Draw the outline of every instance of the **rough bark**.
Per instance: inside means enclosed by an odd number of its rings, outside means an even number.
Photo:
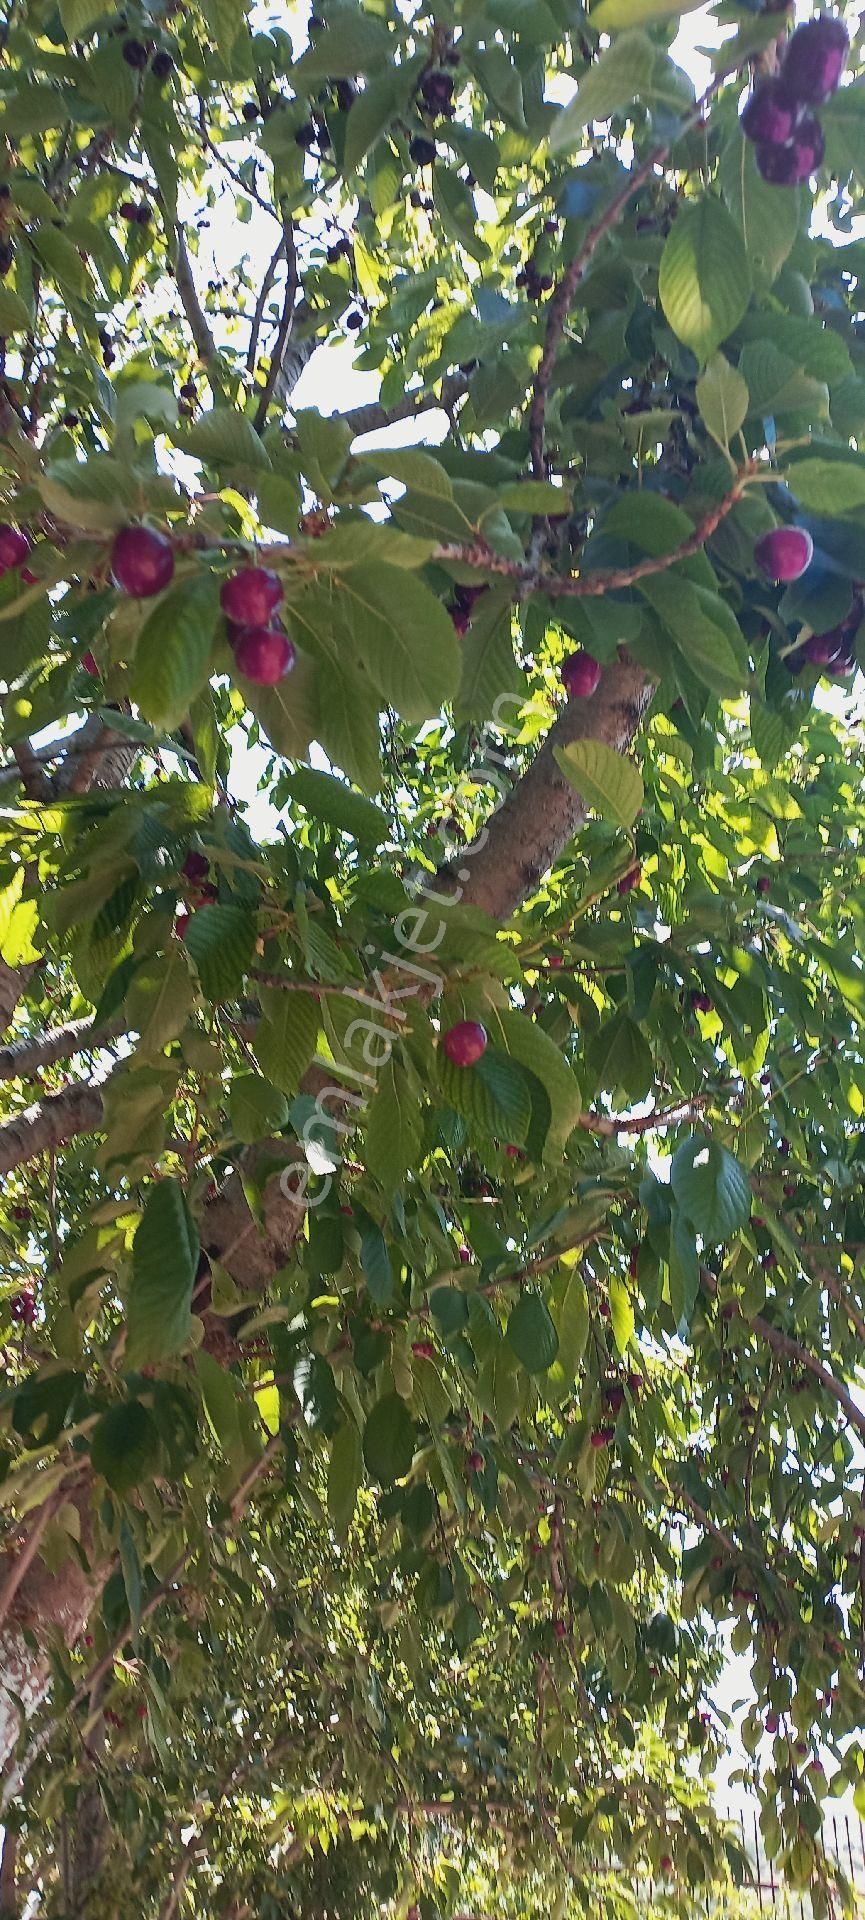
[[[460,885],[462,902],[482,909],[497,920],[507,919],[538,885],[587,816],[587,804],[559,771],[553,751],[580,740],[597,740],[623,754],[629,750],[648,707],[653,685],[641,668],[632,663],[619,663],[605,670],[593,699],[570,701],[550,731],[530,767],[488,823],[486,837],[464,849],[450,876]]]
[[[18,1837],[15,1831],[7,1828],[4,1836],[2,1854],[0,1861],[0,1920],[17,1920],[18,1910],[17,1879],[17,1863]]]
[[[99,1564],[86,1573],[78,1559],[71,1556],[55,1574],[36,1556],[26,1568],[0,1630],[0,1761],[7,1762],[13,1753],[23,1726],[37,1710],[48,1691],[51,1669],[48,1647],[50,1637],[55,1634],[70,1647],[82,1633],[110,1569]],[[85,1486],[67,1496],[78,1509],[81,1520],[81,1546],[86,1557],[90,1543],[90,1485]],[[16,1561],[27,1554],[26,1541],[5,1559],[5,1579],[14,1571]],[[27,1635],[37,1638],[39,1650],[35,1652]]]
[[[26,1109],[0,1127],[0,1174],[4,1174],[81,1133],[93,1132],[100,1126],[103,1114],[102,1094],[97,1086],[83,1083],[65,1089]]]
[[[92,1052],[108,1045],[126,1030],[124,1021],[119,1019],[96,1026],[90,1018],[69,1023],[37,1038],[28,1037],[0,1048],[0,1081],[37,1079],[47,1067],[81,1052]]]

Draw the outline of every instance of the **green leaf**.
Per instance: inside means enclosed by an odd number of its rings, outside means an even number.
[[[316,663],[298,647],[294,664],[290,672],[274,686],[257,686],[235,671],[233,675],[242,691],[247,707],[252,711],[277,754],[287,759],[302,759],[306,755],[311,741],[316,734],[319,718],[319,703]]]
[[[558,1352],[553,1371],[554,1384],[563,1392],[570,1390],[573,1384],[588,1341],[589,1325],[588,1295],[582,1276],[578,1271],[572,1271],[561,1303],[555,1315],[558,1335]]]
[[[748,655],[742,634],[730,609],[720,596],[682,577],[660,572],[639,582],[639,590],[670,633],[691,670],[721,698],[738,698],[748,683]]]
[[[243,1450],[242,1443],[238,1389],[230,1374],[219,1364],[213,1356],[202,1350],[195,1354],[195,1368],[201,1390],[202,1401],[208,1425],[216,1443],[225,1457],[231,1461]]]
[[[378,806],[359,795],[333,776],[314,769],[304,768],[288,776],[285,783],[288,790],[308,812],[352,836],[360,845],[375,846],[386,838],[389,828],[386,816]]]
[[[192,425],[172,435],[175,444],[183,452],[193,456],[216,468],[246,473],[269,472],[271,468],[270,458],[249,417],[236,409],[218,406],[205,413]]]
[[[266,1079],[252,1073],[234,1077],[229,1090],[229,1118],[231,1129],[236,1139],[246,1144],[252,1144],[282,1130],[288,1124],[289,1108],[285,1095]]]
[[[291,70],[291,82],[296,91],[302,91],[313,81],[325,79],[352,79],[359,75],[380,73],[391,66],[394,44],[384,25],[368,13],[356,13],[345,10],[331,15],[326,29]]]
[[[245,0],[208,0],[207,22],[212,31],[220,56],[230,69],[232,62],[232,57],[237,37],[246,17],[246,9]]]
[[[125,1514],[120,1527],[118,1544],[120,1561],[130,1618],[133,1629],[136,1634],[140,1623],[142,1595],[142,1571],[134,1536]]]
[[[286,1094],[295,1094],[315,1052],[320,1022],[318,1004],[311,993],[270,989],[259,990],[263,1014],[252,1041],[255,1056],[270,1080]]]
[[[592,28],[600,32],[612,32],[642,26],[658,19],[678,18],[693,10],[701,4],[701,0],[679,0],[600,0],[599,4],[592,8],[590,18]]]
[[[586,1063],[595,1076],[595,1090],[606,1090],[614,1094],[619,1088],[633,1101],[644,1099],[653,1085],[654,1069],[651,1049],[639,1026],[625,1010],[619,1010],[613,1017],[602,1024],[586,1046]]]
[[[682,72],[639,29],[624,33],[599,55],[581,78],[575,97],[560,113],[553,123],[549,138],[549,148],[553,155],[569,152],[583,144],[584,130],[591,121],[605,121],[639,97],[647,102],[658,101],[674,111],[686,108],[689,102],[688,84]]]
[[[493,713],[498,697],[518,690],[520,676],[514,654],[512,598],[508,589],[487,593],[475,609],[468,631],[462,641],[462,668],[459,689],[454,705],[457,724],[472,720],[483,721]]]
[[[343,1539],[347,1536],[354,1513],[363,1473],[363,1453],[360,1435],[353,1421],[347,1421],[334,1435],[331,1446],[327,1480],[327,1509],[337,1538]]]
[[[620,1355],[624,1355],[633,1336],[635,1325],[634,1307],[629,1290],[617,1273],[611,1273],[609,1283],[610,1322],[616,1346]]]
[[[255,916],[241,907],[216,904],[204,906],[192,914],[184,938],[186,946],[195,963],[202,990],[208,999],[217,1001],[233,997],[240,989],[254,953],[256,930]]]
[[[440,1048],[439,1055],[439,1078],[442,1095],[448,1104],[491,1136],[517,1143],[524,1142],[531,1115],[531,1102],[527,1082],[519,1067],[495,1047],[490,1047],[475,1066],[467,1069],[454,1066]]]
[[[590,806],[605,818],[624,828],[631,827],[643,805],[644,793],[642,778],[634,762],[599,740],[587,739],[574,742],[564,748],[554,748],[555,760],[568,781]]]
[[[678,1148],[671,1165],[671,1186],[674,1197],[682,1213],[708,1246],[720,1245],[745,1226],[750,1216],[751,1192],[747,1174],[736,1158],[717,1141],[708,1136],[694,1134]]]
[[[396,708],[403,718],[416,723],[434,717],[457,691],[460,673],[459,647],[451,619],[442,605],[419,578],[403,570],[382,564],[372,569],[359,568],[346,575],[340,589],[352,617],[358,664],[362,661],[385,701]]]
[[[382,780],[380,741],[379,700],[374,688],[343,660],[338,664],[321,659],[317,676],[320,712],[317,723],[316,734],[331,763],[339,767],[367,794],[374,794],[381,788]]]
[[[194,1003],[195,989],[187,958],[179,943],[173,943],[169,952],[154,957],[136,970],[126,995],[126,1011],[130,1026],[140,1034],[139,1053],[158,1053],[182,1031]]]
[[[706,362],[725,338],[733,331],[747,309],[751,291],[751,276],[742,234],[721,201],[704,192],[695,202],[686,202],[677,213],[663,251],[659,274],[659,295],[665,315],[675,335],[694,352],[701,362]]]
[[[173,587],[151,611],[139,635],[131,676],[131,692],[146,720],[170,733],[188,716],[190,706],[206,682],[211,671],[213,646],[219,613],[218,584],[214,577],[199,573]]]
[[[745,139],[737,127],[721,157],[719,180],[725,203],[741,232],[747,257],[755,270],[755,276],[774,281],[791,251],[797,236],[800,214],[800,192],[798,187],[783,188],[764,181],[756,166],[754,144]]]
[[[376,1402],[368,1415],[363,1436],[363,1456],[368,1471],[373,1480],[384,1486],[389,1486],[409,1472],[413,1461],[416,1430],[414,1421],[404,1401],[396,1393],[389,1393]]]
[[[365,87],[356,97],[350,109],[346,124],[342,171],[347,175],[357,170],[371,148],[387,129],[395,113],[397,100],[396,73],[389,66],[386,71],[370,79]]]
[[[383,1234],[375,1222],[367,1218],[363,1226],[361,1236],[361,1264],[370,1294],[380,1308],[389,1304],[393,1295],[394,1277],[386,1242]]]
[[[699,1262],[693,1227],[678,1208],[673,1211],[671,1225],[669,1259],[669,1288],[672,1313],[677,1328],[687,1328],[698,1296],[700,1283]]]
[[[732,366],[723,354],[717,352],[708,363],[704,372],[696,384],[696,397],[701,416],[708,432],[725,451],[747,417],[749,400],[748,387],[740,372]]]
[[[79,38],[97,21],[106,19],[117,12],[117,0],[59,0],[59,9],[64,31],[69,42]]]
[[[574,1072],[557,1045],[539,1024],[518,1010],[495,1008],[486,1016],[490,1037],[541,1083],[549,1099],[551,1118],[543,1156],[555,1159],[559,1156],[579,1117],[581,1106],[580,1090]]]
[[[421,1117],[417,1097],[413,1095],[406,1075],[392,1058],[383,1068],[369,1106],[365,1140],[365,1158],[369,1170],[389,1198],[402,1186],[408,1172],[416,1166],[421,1139]]]
[[[189,1335],[191,1320],[191,1301],[199,1250],[198,1235],[179,1184],[173,1179],[164,1179],[151,1189],[132,1247],[132,1278],[127,1307],[128,1332],[125,1362],[133,1369],[161,1360],[181,1350]]]
[[[139,1400],[129,1400],[111,1407],[98,1420],[91,1439],[91,1462],[94,1472],[102,1475],[114,1492],[124,1495],[142,1483],[152,1481],[160,1468],[161,1450],[159,1433],[151,1414]]]
[[[92,299],[94,295],[93,284],[77,247],[69,237],[52,225],[38,225],[30,234],[30,241],[37,256],[47,274],[61,290],[77,299]]]
[[[0,285],[0,336],[11,337],[17,332],[28,330],[30,324],[30,317],[26,306],[18,294],[4,285]]]
[[[830,514],[843,514],[865,504],[865,462],[859,463],[809,457],[789,465],[785,477],[788,485],[801,505],[808,511]]]
[[[559,1337],[554,1323],[544,1300],[537,1294],[526,1291],[521,1294],[510,1314],[507,1329],[507,1340],[522,1365],[530,1374],[544,1372],[553,1365],[559,1351]]]

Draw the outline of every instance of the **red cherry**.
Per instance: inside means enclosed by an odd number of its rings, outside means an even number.
[[[590,1437],[590,1442],[593,1449],[599,1450],[611,1444],[614,1438],[615,1431],[612,1426],[604,1426],[593,1431]]]
[[[11,1297],[9,1304],[10,1315],[12,1319],[28,1327],[34,1325],[36,1318],[36,1298],[28,1288]]]
[[[639,1258],[640,1252],[640,1246],[636,1245],[630,1249],[628,1267],[629,1277],[633,1279],[637,1279]]]
[[[813,555],[813,540],[807,530],[793,527],[778,527],[767,533],[758,540],[754,548],[754,558],[757,565],[769,578],[778,583],[794,581],[803,574],[809,565]]]
[[[0,523],[0,573],[20,566],[30,551],[30,542],[25,534],[9,523]]]
[[[517,1146],[509,1143],[505,1148],[506,1157],[517,1160],[523,1157],[522,1150]]]
[[[691,1004],[694,1010],[704,1014],[711,1013],[713,1006],[711,996],[707,993],[700,991],[694,991],[691,995]]]
[[[775,1735],[778,1730],[779,1723],[777,1715],[773,1714],[768,1714],[764,1721],[764,1730],[769,1735]]]
[[[763,144],[779,145],[788,142],[793,136],[799,115],[797,102],[787,95],[776,76],[759,82],[751,94],[740,116],[740,124],[746,139]]]
[[[200,882],[206,879],[209,872],[209,862],[206,856],[192,848],[186,856],[181,870],[184,876],[194,882]]]
[[[267,626],[284,596],[282,584],[277,575],[270,569],[250,566],[242,569],[223,582],[220,593],[220,603],[227,618],[238,626],[249,627]]]
[[[417,1357],[432,1360],[435,1356],[435,1348],[432,1342],[422,1340],[412,1342],[412,1353]]]
[[[620,878],[616,884],[616,892],[623,897],[640,884],[641,876],[641,866],[638,861],[629,871]]]
[[[672,1871],[673,1863],[670,1856],[664,1854],[660,1861],[660,1869],[663,1874],[668,1874]]]
[[[781,67],[781,85],[788,95],[797,101],[814,105],[826,101],[838,86],[849,49],[849,38],[843,22],[835,16],[823,15],[796,28],[786,47]]]
[[[99,677],[99,668],[92,652],[88,650],[83,656],[80,664],[83,670],[93,677]]]
[[[483,1454],[475,1448],[467,1454],[466,1463],[467,1471],[471,1473],[478,1473],[483,1470],[485,1463]]]
[[[460,1068],[471,1067],[478,1062],[486,1050],[488,1042],[488,1037],[483,1025],[476,1021],[464,1020],[449,1028],[443,1037],[443,1045],[446,1056],[452,1064]]]
[[[94,1644],[94,1635],[88,1633],[83,1636],[83,1643],[86,1648],[92,1648]]]
[[[25,566],[21,568],[21,578],[22,582],[28,585],[34,585],[38,583],[38,578],[29,567]]]
[[[152,597],[165,589],[171,581],[174,571],[174,554],[170,540],[162,533],[143,525],[123,528],[115,538],[112,550],[111,565],[112,575],[116,585],[125,593],[138,598]]]
[[[596,691],[601,677],[601,667],[591,654],[580,649],[567,657],[561,668],[562,683],[569,699],[592,697]]]
[[[758,896],[764,898],[768,896],[771,890],[771,882],[768,876],[763,875],[757,879],[755,890]]]
[[[256,685],[269,686],[277,684],[292,669],[296,656],[295,646],[288,636],[276,629],[258,625],[241,629],[233,639],[234,656],[239,672]]]
[[[546,964],[549,969],[558,970],[564,966],[564,957],[559,953],[552,953],[547,958]]]
[[[562,1641],[567,1637],[568,1629],[564,1620],[560,1619],[556,1619],[553,1624],[553,1631],[557,1640]]]
[[[809,178],[822,164],[825,151],[825,139],[820,124],[814,115],[807,115],[799,123],[794,137],[784,145],[761,144],[756,147],[755,159],[758,172],[767,183],[778,186],[793,186]]]
[[[176,916],[174,924],[174,931],[175,937],[182,940],[186,933],[191,917],[188,912],[181,912]]]
[[[471,1249],[467,1244],[462,1244],[458,1249],[458,1259],[461,1264],[470,1264],[473,1258]]]

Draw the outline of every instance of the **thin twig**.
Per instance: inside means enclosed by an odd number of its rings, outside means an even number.
[[[178,226],[176,231],[174,276],[200,361],[207,369],[218,357],[218,349],[198,295],[186,242],[182,229]]]
[[[274,394],[293,326],[298,288],[298,267],[293,226],[290,215],[286,213],[283,225],[283,240],[286,262],[286,278],[281,319],[271,355],[269,369],[254,417],[254,425],[257,432],[261,433],[266,422],[269,406]]]
[[[269,262],[260,286],[252,321],[246,360],[246,369],[248,374],[252,375],[257,360],[259,339],[266,303],[274,284],[277,269],[285,254],[285,238],[283,234]]]
[[[750,468],[738,475],[729,493],[706,513],[689,536],[676,548],[662,555],[647,556],[632,566],[571,576],[545,573],[495,553],[481,541],[468,545],[448,543],[436,547],[434,558],[471,567],[510,579],[522,586],[543,593],[549,599],[596,597],[631,586],[640,580],[665,570],[701,551],[712,534],[741,498],[747,486],[751,472]]]

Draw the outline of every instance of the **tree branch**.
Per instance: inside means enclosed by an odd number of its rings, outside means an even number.
[[[286,261],[286,282],[284,292],[282,313],[276,338],[271,355],[269,369],[254,417],[254,427],[260,434],[264,429],[271,400],[275,394],[296,315],[296,303],[299,283],[298,268],[293,226],[290,215],[286,214],[283,223],[283,242]]]
[[[275,281],[277,269],[285,254],[285,237],[283,233],[269,262],[261,283],[251,325],[246,361],[246,372],[251,375],[254,371],[257,358],[259,340],[266,303]]]
[[[174,274],[181,300],[200,361],[207,367],[218,357],[218,351],[214,337],[199,299],[183,230],[179,226],[176,230]]]
[[[416,418],[430,411],[449,411],[469,390],[469,377],[454,373],[443,380],[440,397],[430,393],[409,394],[391,407],[385,407],[379,402],[366,403],[335,416],[347,424],[355,437],[384,430],[402,421]]]
[[[559,771],[553,750],[583,739],[596,739],[622,753],[628,753],[650,702],[652,685],[643,668],[625,660],[603,670],[597,692],[591,701],[570,701],[555,722],[531,764],[475,841],[462,850],[444,876],[460,902],[483,909],[495,920],[507,920],[526,897],[534,891],[588,815],[588,805]]]
[[[36,1079],[45,1068],[61,1060],[65,1060],[80,1052],[93,1051],[109,1044],[125,1031],[125,1023],[119,1018],[96,1027],[91,1019],[73,1021],[39,1038],[28,1038],[13,1042],[0,1049],[0,1081]]]
[[[683,560],[702,551],[707,541],[743,495],[753,471],[749,466],[739,474],[732,489],[702,517],[691,534],[676,548],[662,555],[649,555],[629,567],[584,573],[576,576],[550,574],[492,552],[481,540],[473,545],[447,543],[436,548],[434,559],[470,566],[512,580],[524,589],[541,592],[550,599],[597,597],[632,586],[640,580],[666,570]]]
[[[37,1157],[52,1147],[56,1148],[79,1134],[93,1132],[100,1126],[103,1116],[103,1101],[100,1089],[88,1082],[65,1089],[28,1108],[0,1126],[0,1174],[6,1174],[27,1161]]]
[[[30,742],[26,740],[12,744],[13,756],[26,796],[32,800],[42,803],[50,802],[53,797],[53,784],[51,778],[45,771]]]

